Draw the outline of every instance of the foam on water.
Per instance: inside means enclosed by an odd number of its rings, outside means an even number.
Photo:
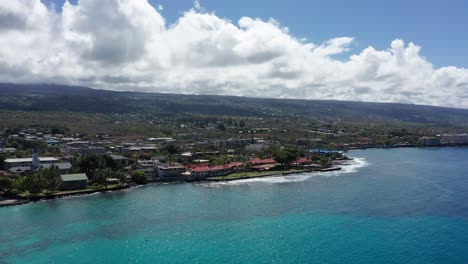
[[[326,177],[339,176],[344,174],[357,173],[360,169],[369,165],[365,158],[359,158],[355,157],[355,158],[340,165],[342,169],[338,171],[322,172],[310,172],[298,174],[272,176],[238,180],[222,182],[214,182],[198,184],[199,186],[213,188],[219,188],[225,186],[234,186],[250,184],[256,184],[260,183],[269,184],[278,184],[300,182],[306,181],[312,177],[318,177],[316,176]]]

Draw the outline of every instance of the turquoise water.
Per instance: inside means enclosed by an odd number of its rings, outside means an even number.
[[[355,151],[349,154],[359,158],[343,172],[258,179],[216,184],[196,184],[150,185],[122,192],[42,202],[9,208],[0,208],[0,263],[394,263],[468,263],[468,148],[441,149],[404,149]]]

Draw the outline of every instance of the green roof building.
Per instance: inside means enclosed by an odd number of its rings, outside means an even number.
[[[61,182],[62,180],[61,186],[61,190],[67,191],[74,190],[78,190],[87,189],[88,185],[88,177],[83,173],[79,174],[65,174],[61,175]]]

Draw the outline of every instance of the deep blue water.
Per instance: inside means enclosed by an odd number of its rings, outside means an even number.
[[[343,172],[320,175],[306,175],[250,180],[220,184],[197,184],[151,185],[121,192],[43,202],[8,208],[0,208],[0,263],[349,263],[468,263],[468,148],[446,148],[442,149],[405,149],[354,151],[349,155],[361,158]]]

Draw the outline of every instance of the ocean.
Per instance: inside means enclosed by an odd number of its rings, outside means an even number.
[[[348,155],[356,159],[342,171],[243,180],[223,183],[150,184],[125,191],[39,202],[16,207],[0,208],[0,263],[251,263],[381,263],[425,263],[468,263],[468,148],[432,148],[428,149],[409,148],[405,149],[379,149],[352,151]]]

